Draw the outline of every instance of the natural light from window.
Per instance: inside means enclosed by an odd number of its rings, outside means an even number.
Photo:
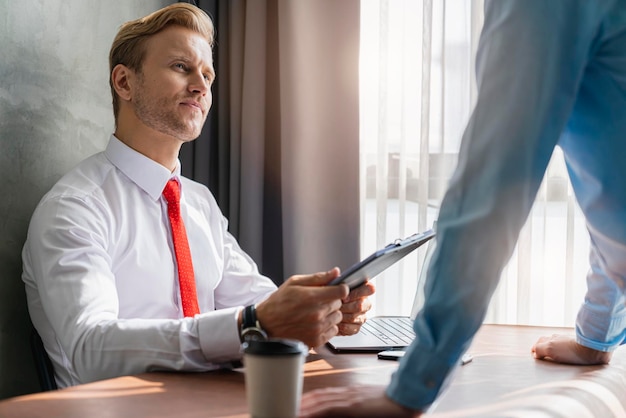
[[[360,69],[361,147],[361,249],[363,257],[393,240],[431,227],[436,218],[440,201],[455,166],[462,133],[475,101],[474,55],[482,22],[482,1],[468,0],[415,1],[411,0],[361,0],[361,65]],[[576,203],[567,176],[562,154],[557,148],[528,221],[521,233],[519,243],[493,298],[486,322],[560,326],[572,326],[579,306],[583,302],[589,240],[582,215]],[[408,315],[411,311],[425,250],[419,250],[375,280],[377,287],[372,315]]]

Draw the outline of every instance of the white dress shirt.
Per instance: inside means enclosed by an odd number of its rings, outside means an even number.
[[[242,306],[261,301],[277,288],[272,281],[260,274],[255,264],[227,231],[227,223],[209,190],[205,186],[180,176],[180,162],[174,172],[133,150],[112,135],[105,151],[88,158],[66,175],[44,196],[33,214],[23,252],[23,276],[32,323],[40,334],[54,366],[57,384],[63,387],[120,375],[134,374],[152,370],[210,370],[241,357],[237,315]],[[178,179],[181,184],[181,210],[192,254],[200,313],[193,318],[183,318],[172,240],[163,189],[170,178]]]

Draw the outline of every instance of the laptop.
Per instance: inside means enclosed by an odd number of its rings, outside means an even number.
[[[423,265],[418,276],[418,283],[410,316],[377,316],[368,318],[357,334],[349,336],[336,336],[330,339],[327,343],[330,349],[336,352],[378,352],[386,350],[400,350],[405,348],[414,340],[413,322],[424,301],[424,285],[426,278],[426,274],[435,246],[435,239],[431,239],[428,243]]]

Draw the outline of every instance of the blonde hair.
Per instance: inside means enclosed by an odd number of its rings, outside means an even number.
[[[201,34],[208,42],[212,48],[214,43],[214,26],[210,17],[202,10],[197,7],[187,3],[175,3],[152,13],[142,18],[127,22],[121,26],[112,44],[109,56],[110,74],[110,84],[113,101],[113,108],[116,124],[119,111],[119,98],[113,86],[112,71],[118,64],[122,64],[134,71],[140,72],[145,54],[145,41],[151,36],[172,25],[181,26]]]

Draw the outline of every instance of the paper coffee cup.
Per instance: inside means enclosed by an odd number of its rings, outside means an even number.
[[[303,366],[308,350],[306,346],[300,341],[285,339],[271,339],[267,341],[253,341],[243,343],[246,396],[250,415],[254,418],[290,418],[297,417],[302,393],[303,377]]]

